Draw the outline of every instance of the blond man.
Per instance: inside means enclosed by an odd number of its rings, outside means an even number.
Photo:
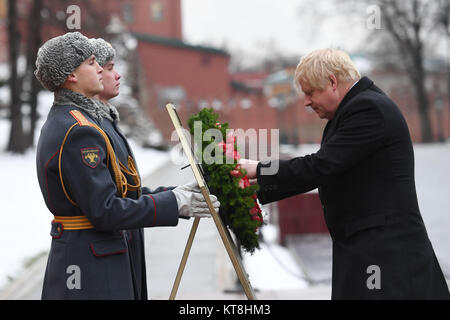
[[[297,67],[295,74],[295,85],[304,92],[304,104],[314,110],[320,118],[327,119],[320,148],[315,154],[279,161],[279,169],[276,174],[266,175],[264,169],[273,165],[249,160],[242,160],[242,166],[248,170],[249,178],[256,179],[260,186],[259,199],[264,204],[318,188],[325,218],[333,243],[332,299],[450,299],[449,290],[429,239],[419,210],[415,187],[414,172],[414,153],[407,125],[396,104],[367,77],[362,77],[348,55],[342,51],[334,49],[321,49],[313,52],[303,57]]]

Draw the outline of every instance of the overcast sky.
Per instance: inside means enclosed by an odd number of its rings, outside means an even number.
[[[272,51],[282,51],[290,55],[300,55],[321,47],[338,47],[348,51],[357,51],[365,34],[368,30],[365,22],[367,18],[365,13],[347,16],[336,10],[330,5],[331,1],[294,0],[182,0],[183,37],[186,42],[193,44],[207,44],[219,47],[225,46],[232,51],[238,50],[257,58]]]

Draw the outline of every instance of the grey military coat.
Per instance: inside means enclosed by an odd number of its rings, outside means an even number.
[[[117,158],[131,172],[129,157],[134,158],[126,139],[118,128],[116,122],[105,119],[98,119],[87,112],[84,104],[89,104],[90,99],[72,92],[67,96],[55,102],[41,131],[37,149],[37,173],[40,186],[47,207],[55,217],[70,219],[85,216],[94,228],[75,230],[65,230],[62,223],[53,221],[51,228],[51,246],[46,270],[42,295],[42,299],[147,299],[147,293],[143,227],[172,226],[177,225],[179,216],[176,199],[172,191],[162,187],[152,191],[145,187],[141,187],[133,191],[128,191],[124,197],[119,195],[107,154],[105,139],[94,127],[77,125],[77,120],[70,112],[77,109],[88,121],[99,126],[108,136]],[[69,128],[76,124],[67,136],[60,156],[61,146]],[[133,184],[132,177],[124,173],[128,183]]]

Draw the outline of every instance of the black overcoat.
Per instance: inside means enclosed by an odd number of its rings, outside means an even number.
[[[172,191],[162,188],[152,191],[144,187],[139,192],[129,191],[124,199],[119,196],[107,158],[105,140],[96,129],[88,126],[76,126],[69,134],[62,153],[60,168],[58,161],[61,145],[67,130],[78,121],[70,114],[70,110],[77,110],[83,114],[85,118],[101,127],[108,136],[118,159],[127,166],[129,156],[133,157],[131,149],[116,123],[106,119],[99,121],[83,110],[72,105],[62,105],[54,104],[41,131],[37,151],[37,172],[40,186],[47,208],[56,216],[86,216],[95,228],[84,230],[64,230],[59,223],[52,222],[51,234],[52,238],[42,293],[42,299],[147,299],[145,254],[142,227],[169,226],[177,225],[179,216],[176,198]],[[59,174],[61,169],[66,190],[77,205],[71,204],[63,192]],[[98,156],[94,161],[90,162],[83,156],[88,149]],[[131,178],[126,174],[127,179],[132,182]]]
[[[408,127],[396,104],[367,78],[363,77],[346,95],[340,104],[332,120],[328,121],[324,131],[321,146],[317,153],[288,160],[280,160],[278,172],[274,175],[262,175],[262,168],[274,165],[270,163],[259,163],[257,169],[257,177],[260,187],[259,198],[264,204],[318,188],[326,222],[333,241],[332,299],[433,299],[450,298],[447,285],[429,239],[419,210],[414,179],[414,153]]]

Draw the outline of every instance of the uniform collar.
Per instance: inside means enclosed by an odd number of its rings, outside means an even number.
[[[102,115],[103,117],[108,119],[112,121],[120,121],[119,114],[117,110],[112,104],[103,102],[103,101],[95,99],[92,99],[94,103],[100,109],[104,112]]]
[[[77,107],[87,112],[90,116],[99,121],[102,121],[103,119],[107,119],[111,121],[118,120],[118,113],[116,109],[112,105],[104,103],[98,100],[88,98],[84,95],[70,90],[65,88],[61,88],[54,92],[54,105],[68,105]]]

